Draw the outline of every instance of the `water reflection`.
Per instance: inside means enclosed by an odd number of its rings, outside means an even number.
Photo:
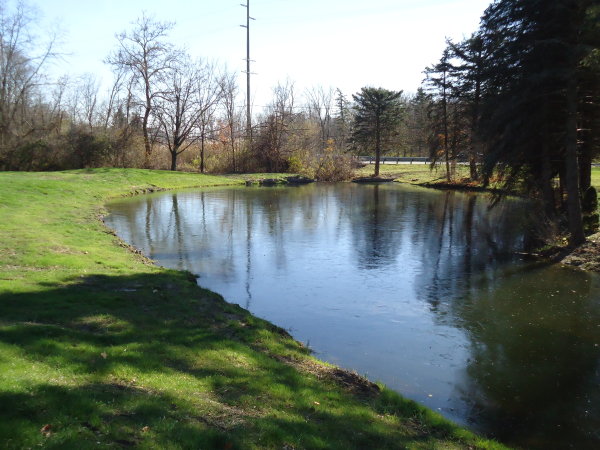
[[[297,340],[309,340],[321,358],[368,375],[437,410],[452,419],[507,442],[533,448],[592,448],[600,445],[599,388],[600,309],[598,283],[594,276],[524,260],[520,253],[527,244],[528,204],[515,200],[489,211],[487,197],[448,191],[441,192],[396,185],[323,184],[293,188],[218,188],[121,200],[110,204],[107,222],[124,239],[164,266],[189,270],[200,275],[200,284],[292,331]]]
[[[600,444],[598,435],[599,419],[597,405],[600,399],[598,371],[598,327],[600,316],[598,300],[598,287],[594,279],[579,273],[569,273],[568,277],[558,267],[508,274],[503,278],[479,283],[479,292],[469,294],[455,306],[455,312],[468,334],[471,344],[471,359],[466,366],[464,381],[457,388],[469,408],[470,419],[485,426],[490,431],[493,427],[497,436],[507,439],[521,437],[518,442],[533,448],[597,448]]]

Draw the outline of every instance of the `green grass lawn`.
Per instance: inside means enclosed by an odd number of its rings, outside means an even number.
[[[174,449],[501,449],[505,446],[479,438],[392,391],[317,361],[283,330],[199,287],[190,273],[160,268],[118,239],[101,221],[104,201],[109,198],[152,190],[244,183],[243,179],[146,170],[101,169],[50,173],[0,173],[0,415],[0,449],[70,449],[107,448]]]
[[[443,165],[436,165],[432,171],[431,166],[422,164],[400,165],[387,164],[385,165],[380,165],[380,175],[395,178],[395,181],[406,183],[421,185],[425,185],[440,182],[445,182],[445,177],[446,171]],[[467,165],[456,166],[455,180],[459,180],[470,177],[470,169]],[[592,185],[597,189],[600,199],[600,167],[592,167]],[[371,176],[374,172],[374,164],[370,164],[356,171],[358,176]],[[502,188],[501,183],[497,181],[493,181],[489,184],[491,188]]]
[[[444,182],[446,174],[445,166],[441,165],[436,165],[432,170],[430,164],[384,164],[380,165],[380,175],[387,177],[394,177],[396,181],[415,184],[431,183],[436,182]],[[469,167],[460,165],[456,167],[455,179],[459,179],[469,177]],[[375,166],[373,163],[362,168],[357,171],[357,176],[369,176],[373,174]]]
[[[592,167],[591,176],[591,185],[595,187],[598,192],[600,198],[600,167]]]

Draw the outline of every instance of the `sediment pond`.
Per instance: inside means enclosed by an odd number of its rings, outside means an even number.
[[[529,259],[520,254],[527,245],[530,209],[526,201],[510,199],[490,211],[488,196],[431,190],[389,183],[377,185],[341,183],[286,187],[233,187],[164,193],[116,200],[107,204],[106,224],[115,229],[121,238],[164,267],[188,270],[199,275],[198,283],[278,325],[288,329],[296,339],[310,344],[319,358],[379,380],[399,392],[480,433],[527,449],[600,448],[600,277]]]

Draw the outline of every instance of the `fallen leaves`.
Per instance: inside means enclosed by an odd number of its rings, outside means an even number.
[[[41,433],[46,437],[50,435],[51,433],[51,429],[53,426],[53,424],[45,424],[40,430]]]
[[[148,426],[144,426],[142,429],[142,432],[145,433],[149,430],[149,427]]]
[[[105,360],[107,358],[107,354],[104,352],[102,352],[101,355]]]

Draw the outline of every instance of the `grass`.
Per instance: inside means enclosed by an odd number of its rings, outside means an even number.
[[[594,186],[599,193],[599,199],[600,197],[600,167],[592,167],[591,174],[591,185]]]
[[[380,174],[385,177],[394,178],[394,181],[418,185],[429,185],[437,183],[445,183],[445,166],[441,165],[436,165],[432,171],[430,164],[422,164],[402,165],[386,164],[380,166]],[[466,165],[457,165],[454,180],[460,180],[470,177],[470,168]],[[592,167],[591,183],[597,190],[600,198],[600,167]],[[374,171],[374,164],[370,164],[357,171],[357,175],[364,177],[372,175]],[[490,184],[490,188],[502,188],[500,181],[496,180],[492,180]]]
[[[159,189],[238,184],[244,180],[193,174],[137,170],[100,169],[51,173],[0,173],[0,439],[0,449],[86,449],[90,448],[201,449],[503,449],[502,445],[482,439],[390,390],[315,360],[306,349],[281,329],[224,300],[216,294],[198,287],[192,274],[160,268],[121,241],[100,222],[105,199]]]
[[[380,165],[380,175],[393,178],[395,181],[413,184],[422,184],[440,182],[445,182],[445,175],[446,173],[445,166],[438,165],[432,170],[429,164],[416,164],[384,164]],[[469,166],[458,165],[456,169],[455,179],[461,179],[469,176]],[[374,170],[374,164],[370,164],[357,171],[357,176],[369,176],[373,174]]]

